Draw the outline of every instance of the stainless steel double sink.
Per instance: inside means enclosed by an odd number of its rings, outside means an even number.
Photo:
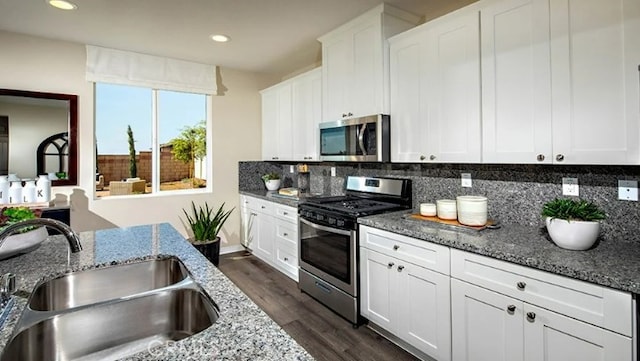
[[[218,307],[193,279],[184,265],[178,258],[151,260],[69,273],[36,285],[12,337],[1,356],[0,361],[38,360],[115,359],[147,350],[151,347],[186,338],[211,326],[219,317]]]

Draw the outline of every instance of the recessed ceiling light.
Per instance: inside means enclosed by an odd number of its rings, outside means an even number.
[[[213,41],[220,42],[227,42],[231,40],[230,37],[222,34],[213,34],[215,35],[211,35],[210,37]]]
[[[47,0],[47,3],[52,6],[59,9],[66,10],[72,10],[77,9],[77,5],[68,1],[62,0]]]

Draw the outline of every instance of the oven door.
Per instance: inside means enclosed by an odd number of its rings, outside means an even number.
[[[345,230],[319,225],[301,217],[299,217],[299,264],[301,268],[356,298],[357,296],[357,232],[353,230]]]

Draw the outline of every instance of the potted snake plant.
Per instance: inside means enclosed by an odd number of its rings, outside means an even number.
[[[185,214],[192,236],[189,240],[193,246],[215,265],[217,266],[219,262],[220,244],[220,238],[218,234],[234,209],[226,211],[224,208],[225,202],[215,212],[205,201],[204,206],[197,206],[192,201],[191,214],[183,209],[183,213]]]
[[[546,227],[551,238],[555,244],[562,248],[573,250],[585,250],[591,248],[597,239],[599,232],[600,225],[599,221],[606,219],[606,215],[596,204],[584,200],[562,199],[555,199],[552,201],[545,203],[542,210],[542,214],[545,218]]]

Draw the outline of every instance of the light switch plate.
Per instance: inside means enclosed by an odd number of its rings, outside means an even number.
[[[294,166],[292,165],[290,165],[289,171],[290,173],[294,173]]]
[[[471,174],[469,173],[461,173],[461,186],[464,187],[472,187],[472,181]]]
[[[618,200],[638,201],[638,180],[618,180]]]
[[[579,196],[579,191],[578,178],[564,177],[562,179],[562,193],[563,195],[572,196]]]
[[[331,176],[334,177],[336,176],[336,167],[331,167],[330,170]]]

